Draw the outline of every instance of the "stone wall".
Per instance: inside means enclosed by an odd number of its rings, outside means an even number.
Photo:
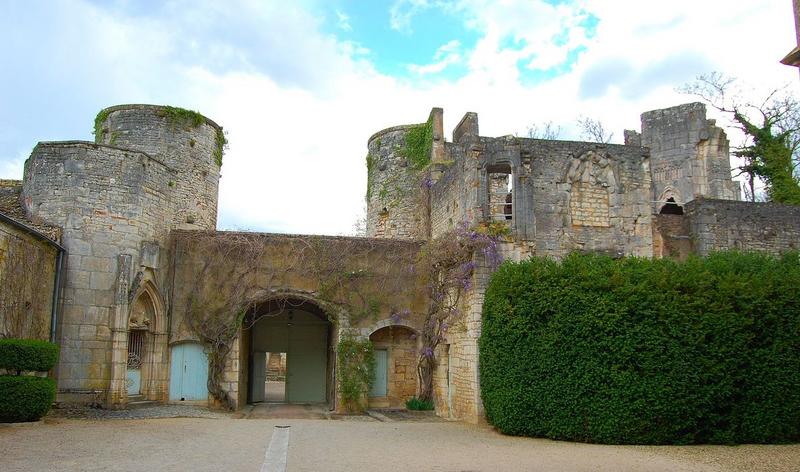
[[[660,258],[668,257],[680,260],[684,260],[693,252],[692,240],[687,217],[683,215],[661,214],[653,217],[653,257]]]
[[[100,143],[143,152],[175,170],[176,174],[170,184],[174,189],[171,203],[173,212],[170,218],[174,228],[211,230],[216,228],[218,186],[220,175],[220,166],[215,159],[215,154],[218,150],[217,134],[221,127],[207,118],[201,116],[201,123],[194,123],[169,114],[169,107],[146,105],[118,105],[101,111],[100,116],[106,118],[100,125],[100,133],[96,138]]]
[[[647,152],[640,147],[619,145],[605,145],[580,142],[522,139],[523,166],[530,166],[529,178],[521,184],[530,188],[533,209],[531,213],[518,214],[518,218],[531,218],[535,227],[535,254],[560,257],[572,251],[596,251],[619,255],[652,256],[652,236],[649,197],[651,191]],[[528,155],[530,164],[525,163]]]
[[[652,199],[659,202],[654,209],[656,213],[668,198],[673,198],[679,205],[698,197],[739,200],[739,188],[731,179],[731,173],[729,153],[729,143],[724,131],[715,125],[715,121],[706,119],[706,107],[701,103],[690,103],[669,108],[650,111],[642,114],[641,119],[642,126],[641,145],[650,148],[652,181],[653,180]]]
[[[412,266],[421,243],[411,241],[323,236],[307,236],[253,233],[174,231],[174,254],[175,259],[170,344],[197,339],[186,319],[190,305],[190,297],[198,282],[204,284],[202,290],[214,298],[199,300],[205,306],[218,305],[240,289],[245,289],[238,301],[248,300],[252,310],[267,310],[271,304],[286,300],[296,303],[307,303],[322,311],[334,325],[330,347],[334,349],[339,336],[346,331],[365,338],[380,328],[401,325],[417,331],[428,304]],[[243,328],[234,344],[234,351],[228,356],[223,387],[240,407],[246,399],[248,377],[246,356],[249,348],[248,330]],[[199,278],[204,262],[222,253],[210,274]],[[249,249],[240,251],[233,248],[233,244],[244,245]],[[401,311],[409,314],[401,319],[395,315]]]
[[[430,203],[431,237],[435,238],[456,227],[459,223],[477,221],[480,216],[480,208],[477,201],[477,189],[479,185],[478,174],[478,154],[474,152],[466,152],[462,146],[446,143],[445,152],[448,159],[447,164],[441,167],[442,171],[441,175],[430,190]]]
[[[175,171],[145,153],[85,142],[62,142],[58,143],[38,143],[25,165],[23,203],[31,217],[63,229],[62,244],[67,250],[59,338],[62,352],[57,372],[60,391],[106,392],[112,377],[111,362],[113,349],[124,350],[126,344],[112,346],[112,330],[127,331],[127,312],[132,282],[140,271],[158,268],[158,246],[168,235],[173,188],[170,184],[176,177]],[[119,262],[122,254],[129,263],[121,266]]]
[[[472,288],[464,294],[462,310],[464,316],[458,323],[454,323],[448,331],[445,342],[440,345],[436,352],[437,366],[434,377],[434,392],[436,413],[440,416],[458,419],[475,423],[483,420],[483,407],[480,395],[480,382],[478,360],[479,351],[478,346],[482,323],[482,308],[485,290],[492,271],[486,264],[482,256],[475,256],[476,267],[473,274]],[[501,248],[502,252],[511,248]]]
[[[692,237],[694,252],[700,255],[706,255],[713,251],[722,250],[752,250],[779,254],[788,250],[800,249],[800,206],[787,205],[774,203],[757,203],[703,199],[697,199],[687,204],[684,209]]]

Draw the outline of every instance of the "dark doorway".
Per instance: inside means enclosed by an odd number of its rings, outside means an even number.
[[[660,213],[661,214],[680,215],[684,214],[682,206],[678,205],[672,197],[671,197],[667,199],[667,203],[661,208]]]
[[[332,373],[332,364],[329,357],[331,334],[331,325],[324,313],[316,306],[307,302],[302,303],[268,304],[253,313],[250,323],[248,403],[277,402],[309,404],[329,402]]]

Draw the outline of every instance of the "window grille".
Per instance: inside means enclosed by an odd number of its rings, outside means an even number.
[[[128,357],[127,364],[129,369],[140,369],[144,352],[146,330],[133,330],[129,331],[128,344]]]

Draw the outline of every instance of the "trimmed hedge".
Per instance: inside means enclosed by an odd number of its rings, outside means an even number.
[[[622,444],[765,443],[800,441],[800,258],[796,252],[778,258],[762,254],[727,252],[681,262],[632,258],[616,260],[604,256],[572,254],[560,262],[538,258],[522,263],[504,263],[491,279],[485,295],[480,352],[481,391],[488,421],[507,434],[546,437],[555,439]]]
[[[0,376],[0,422],[21,422],[36,421],[47,413],[55,399],[56,385],[54,379],[32,376]]]
[[[48,371],[55,366],[58,360],[59,350],[57,345],[49,342],[29,339],[0,339],[0,369],[5,369],[9,371]]]

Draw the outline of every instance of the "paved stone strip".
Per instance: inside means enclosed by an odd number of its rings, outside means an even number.
[[[285,472],[287,467],[287,461],[289,437],[289,426],[274,426],[271,439],[265,455],[265,460],[261,468],[261,472]]]
[[[385,415],[379,412],[372,410],[367,410],[366,413],[369,416],[378,420],[382,422],[392,422],[395,421],[391,419]]]

